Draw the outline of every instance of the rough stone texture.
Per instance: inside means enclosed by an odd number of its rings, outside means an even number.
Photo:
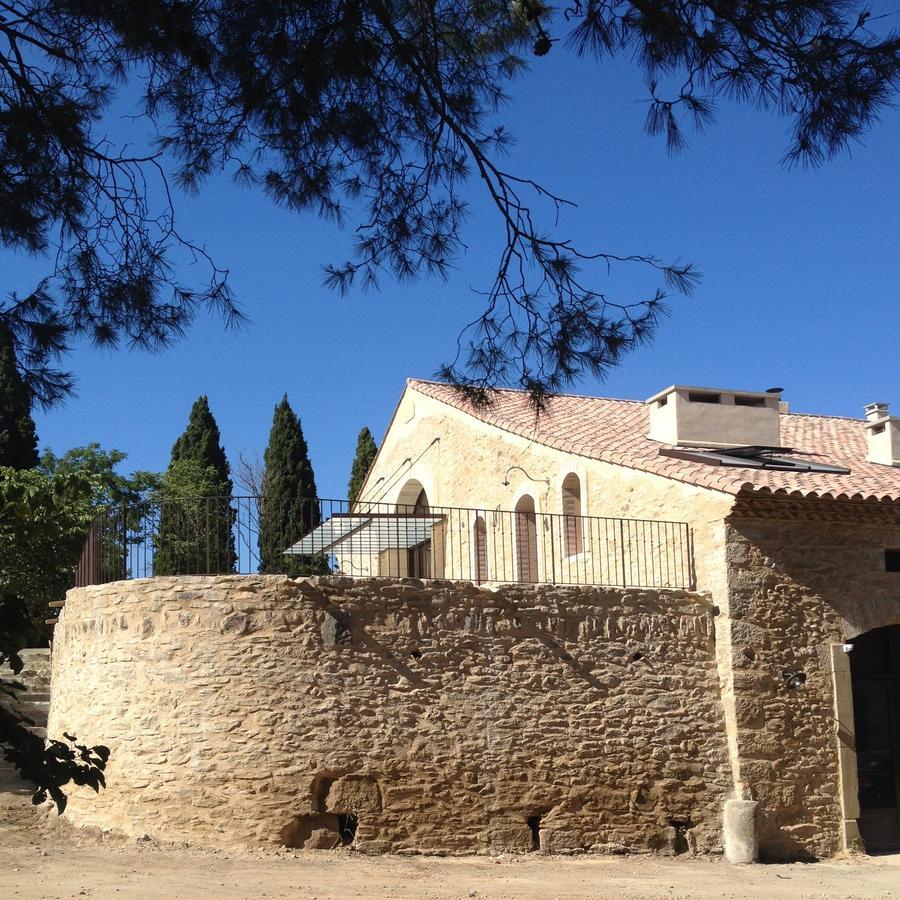
[[[731,775],[735,793],[739,790],[735,718],[725,556],[725,520],[733,506],[734,496],[556,449],[494,427],[470,415],[413,390],[405,392],[360,496],[375,502],[413,504],[422,486],[433,506],[513,509],[524,492],[533,496],[538,513],[562,513],[562,484],[567,475],[574,472],[581,482],[582,515],[685,522],[690,526],[696,584],[723,613],[716,617],[716,645],[723,714],[730,748]]]
[[[716,674],[712,608],[706,599],[694,593],[511,585],[495,592],[460,583],[323,578],[293,581],[281,576],[193,577],[125,582],[70,591],[54,639],[51,733],[67,730],[112,750],[105,791],[73,790],[66,816],[76,823],[207,844],[272,843],[333,847],[355,820],[355,846],[371,851],[467,852],[490,849],[564,851],[634,849],[706,852],[721,847],[721,809],[732,788]]]
[[[760,858],[776,860],[830,856],[842,849],[845,816],[841,806],[841,785],[830,646],[874,628],[900,623],[900,578],[884,571],[883,548],[900,545],[900,524],[892,524],[888,511],[837,503],[768,504],[757,502],[757,509],[773,518],[733,518],[728,525],[726,558],[735,704],[737,719],[736,748],[740,782],[746,796],[760,800]],[[753,501],[747,502],[744,515],[752,511]]]

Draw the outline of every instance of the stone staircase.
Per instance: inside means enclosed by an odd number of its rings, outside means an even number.
[[[24,723],[24,727],[38,738],[46,738],[46,733],[50,694],[50,648],[23,649],[19,654],[24,664],[24,669],[15,676],[7,665],[0,666],[0,679],[6,687],[11,682],[18,682],[24,686],[24,690],[14,690],[14,697],[4,691],[0,691],[0,710],[14,716],[23,716],[33,724]]]

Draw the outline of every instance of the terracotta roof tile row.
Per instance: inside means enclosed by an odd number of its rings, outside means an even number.
[[[734,495],[746,491],[810,497],[889,500],[900,500],[900,469],[868,462],[864,420],[801,414],[782,414],[780,418],[782,446],[793,448],[799,458],[850,468],[850,474],[804,472],[712,465],[658,455],[661,447],[669,446],[649,439],[649,410],[643,402],[567,394],[554,397],[547,410],[537,417],[524,391],[497,390],[493,404],[484,410],[476,409],[447,384],[410,379],[409,387],[500,429],[556,449]]]

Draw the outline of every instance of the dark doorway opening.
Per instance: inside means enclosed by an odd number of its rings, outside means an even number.
[[[407,553],[407,571],[410,576],[418,578],[432,578],[431,553],[432,542],[430,538],[420,543],[409,547]],[[416,516],[429,514],[430,510],[428,499],[425,491],[423,488],[418,495],[410,514]]]
[[[859,832],[868,852],[900,851],[900,624],[873,630],[854,639],[850,659],[852,676],[860,809]]]
[[[531,848],[533,851],[537,851],[541,849],[541,836],[540,831],[541,819],[541,815],[535,815],[527,818],[527,823],[531,833]]]
[[[358,825],[358,816],[351,814],[338,814],[338,829],[341,843],[344,847],[351,845],[355,839]]]

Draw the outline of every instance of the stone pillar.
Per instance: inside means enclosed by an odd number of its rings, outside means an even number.
[[[726,861],[732,864],[748,864],[757,862],[758,858],[759,844],[757,822],[757,814],[758,802],[750,800],[731,799],[724,803],[724,849]]]
[[[858,797],[857,757],[855,747],[855,728],[851,674],[849,654],[844,644],[830,644],[829,654],[834,690],[834,720],[839,773],[840,799],[842,813],[841,836],[843,851],[858,849],[861,845],[858,823],[860,812]]]

